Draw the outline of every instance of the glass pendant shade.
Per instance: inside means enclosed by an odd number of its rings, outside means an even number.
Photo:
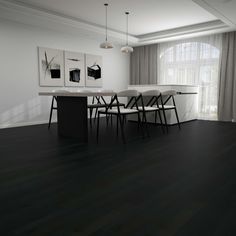
[[[121,48],[121,52],[126,53],[132,53],[134,50],[132,47],[127,45],[128,46],[124,46]]]
[[[112,43],[108,42],[107,31],[107,10],[108,4],[107,3],[105,4],[104,5],[106,9],[106,38],[104,42],[100,44],[100,48],[106,49],[110,49],[114,47],[113,46]]]
[[[110,49],[114,47],[113,46],[110,42],[106,41],[100,44],[100,48],[106,49]]]

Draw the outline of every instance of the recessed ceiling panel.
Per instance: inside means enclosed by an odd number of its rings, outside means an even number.
[[[108,15],[108,27],[116,31],[124,32],[126,28],[126,24],[125,11],[130,11],[129,24],[129,33],[135,36],[170,29],[216,20],[217,18],[190,0],[111,0],[49,0],[17,0],[14,2],[21,2],[28,5],[50,11],[67,16],[76,18],[94,24],[104,26],[105,16],[105,10],[103,5],[105,2],[109,2]]]

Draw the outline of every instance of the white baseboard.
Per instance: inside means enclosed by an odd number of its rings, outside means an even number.
[[[0,124],[0,129],[14,128],[19,127],[28,126],[37,125],[44,124],[48,124],[48,120],[43,120],[45,121],[39,121],[29,122],[25,122],[13,124]],[[52,123],[56,123],[58,121],[54,120],[53,119]],[[105,115],[100,116],[102,117]]]
[[[18,127],[29,126],[35,125],[46,124],[48,123],[48,120],[44,120],[46,121],[39,121],[29,122],[25,122],[13,124],[4,124],[0,125],[0,129],[14,128]],[[52,123],[53,123],[57,121],[52,121]]]

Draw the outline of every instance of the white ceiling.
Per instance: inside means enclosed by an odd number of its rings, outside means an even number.
[[[108,15],[109,40],[117,44],[125,44],[125,36],[126,24],[125,11],[130,11],[129,24],[129,41],[132,46],[142,45],[184,38],[236,30],[236,0],[0,0],[0,18],[16,21],[20,23],[43,27],[54,30],[58,30],[65,33],[70,33],[100,41],[104,40],[104,34],[105,12],[104,3],[109,2]]]
[[[192,1],[190,0],[39,0],[15,0],[15,2],[20,2],[42,10],[53,11],[54,13],[78,19],[94,25],[104,26],[105,16],[104,17],[105,11],[103,4],[107,1],[109,3],[108,14],[108,20],[109,28],[115,31],[121,32],[125,32],[125,20],[126,20],[124,12],[128,10],[131,13],[129,19],[130,24],[129,31],[131,35],[137,36],[151,33],[191,25],[212,21],[217,19],[214,15],[208,12]]]

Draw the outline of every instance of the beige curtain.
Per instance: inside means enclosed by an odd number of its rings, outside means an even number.
[[[152,45],[137,47],[134,48],[134,52],[131,54],[130,69],[130,85],[134,85],[157,84],[157,55],[158,45],[156,44]]]
[[[236,32],[228,32],[230,33],[225,33],[223,34],[221,62],[220,75],[219,90],[218,115],[218,119],[221,121],[232,121],[236,122]]]

